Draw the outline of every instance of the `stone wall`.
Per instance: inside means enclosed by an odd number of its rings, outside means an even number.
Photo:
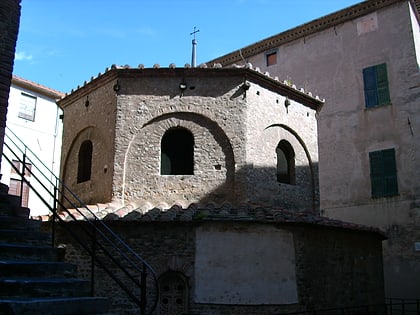
[[[169,207],[174,204],[186,206],[192,203],[231,203],[235,205],[248,202],[255,204],[270,205],[296,210],[319,209],[317,170],[318,156],[315,110],[287,98],[287,90],[283,95],[271,87],[264,87],[258,79],[250,80],[242,69],[222,69],[221,75],[214,69],[178,69],[147,69],[147,75],[140,69],[114,69],[59,102],[64,109],[63,174],[64,181],[88,204],[112,202],[137,207]],[[161,175],[161,141],[166,131],[180,127],[192,132],[194,140],[194,175]],[[296,183],[292,185],[278,183],[276,175],[276,147],[281,140],[286,140],[294,147],[296,170]],[[79,144],[90,138],[94,146],[92,177],[89,182],[76,183]],[[186,88],[181,95],[180,83],[186,84]]]
[[[20,4],[20,0],[3,0],[0,4],[0,70],[0,140],[0,161],[1,161],[4,139],[9,92],[11,82],[16,44],[20,20],[20,12],[21,8]]]
[[[115,92],[113,88],[113,82],[108,82],[99,89],[95,90],[88,90],[70,106],[65,106],[64,110],[63,125],[63,138],[61,162],[61,177],[66,185],[87,204],[103,201],[108,201],[111,199],[112,181],[114,170],[114,153],[116,110],[116,99]],[[77,183],[78,161],[78,156],[80,147],[84,140],[91,140],[93,145],[92,160],[91,180],[79,183]]]
[[[162,222],[108,221],[109,226],[155,269],[158,277],[169,271],[181,273],[186,279],[188,295],[188,314],[270,314],[333,307],[341,307],[382,304],[384,299],[381,247],[381,238],[379,234],[364,231],[324,227],[307,224],[302,225],[290,224],[269,224],[238,222]],[[283,268],[291,256],[284,257],[278,261],[264,261],[264,257],[272,257],[276,245],[266,242],[260,246],[250,246],[266,235],[274,235],[281,237],[288,235],[287,239],[291,240],[295,266],[286,280],[295,282],[297,289],[297,303],[289,304],[283,295],[280,299],[282,303],[261,304],[261,299],[267,299],[266,289],[279,285],[271,280],[285,272]],[[213,294],[228,298],[230,293],[223,289],[226,282],[234,281],[238,292],[246,292],[251,289],[256,300],[245,299],[241,303],[241,294],[231,297],[235,303],[203,302],[197,289],[197,280],[206,277],[219,277],[218,268],[236,270],[223,278],[217,288],[208,288]],[[120,314],[135,314],[129,299],[120,291],[109,277],[96,269],[96,295],[110,296],[115,310]],[[88,258],[68,235],[59,230],[57,236],[57,244],[66,244],[66,259],[79,265],[79,274],[86,279],[90,279],[90,262]],[[210,247],[197,248],[204,244],[196,238],[205,230],[207,241],[224,234],[227,242],[233,241],[232,233],[242,233],[242,239],[238,247],[223,252],[223,260],[219,259],[213,254],[226,248],[222,244],[210,244],[213,253],[204,256],[196,251],[205,253]],[[263,269],[255,266],[249,271],[250,277],[244,269],[247,260],[257,263],[261,259]],[[80,228],[85,222],[67,223],[72,231],[81,236]],[[212,263],[208,265],[203,276],[203,256],[212,259]],[[259,274],[255,282],[245,280]],[[264,278],[263,274],[272,274],[272,277]],[[222,266],[228,260],[231,266]],[[258,286],[265,281],[267,286]],[[274,297],[277,293],[271,292],[270,296]],[[248,255],[240,256],[245,251]]]

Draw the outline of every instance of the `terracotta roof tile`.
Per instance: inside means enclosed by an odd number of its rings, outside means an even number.
[[[186,207],[176,204],[166,208],[161,205],[149,209],[145,211],[143,206],[136,208],[132,206],[127,206],[116,209],[114,205],[101,205],[107,207],[102,209],[96,206],[89,206],[90,212],[85,209],[77,209],[81,212],[89,219],[93,218],[93,214],[105,221],[115,220],[122,221],[163,222],[189,222],[212,221],[241,222],[276,223],[307,224],[336,228],[340,228],[365,231],[378,233],[384,239],[386,238],[384,233],[376,228],[325,217],[317,215],[310,211],[305,211],[295,212],[273,207],[258,206],[254,206],[250,204],[242,204],[236,208],[229,203],[226,203],[219,206],[212,204],[202,206],[194,203]],[[69,210],[77,220],[83,220],[83,216],[74,209]],[[68,222],[72,220],[69,215],[62,214],[61,218]]]

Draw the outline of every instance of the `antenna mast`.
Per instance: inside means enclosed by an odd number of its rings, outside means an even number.
[[[196,48],[197,42],[195,37],[197,36],[195,34],[199,32],[199,29],[198,31],[194,25],[194,31],[189,34],[194,36],[192,42],[192,56],[191,63],[192,67],[196,67]]]

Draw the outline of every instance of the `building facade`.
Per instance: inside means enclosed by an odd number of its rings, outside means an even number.
[[[419,67],[420,63],[419,5],[418,1],[383,0],[379,1],[369,0],[273,36],[209,62],[225,65],[250,63],[298,86],[302,86],[324,97],[326,101],[318,121],[320,201],[320,214],[333,218],[376,226],[386,231],[389,238],[384,244],[384,261],[386,292],[389,297],[419,298],[420,284],[420,172],[419,162],[420,146],[417,135],[420,125],[420,113],[418,109],[420,81]]]
[[[61,178],[72,191],[88,204],[89,209],[109,226],[155,269],[160,289],[157,314],[268,314],[325,308],[370,305],[383,306],[382,234],[378,230],[319,217],[318,189],[317,118],[324,102],[309,92],[279,80],[248,64],[243,67],[191,67],[147,68],[113,67],[58,101],[64,113]],[[136,312],[109,278],[96,271],[96,293],[112,297],[115,312]],[[81,276],[89,277],[91,265],[79,246],[58,230],[58,242],[66,245],[66,258],[79,264]],[[76,212],[84,209],[72,209],[70,216],[62,212],[61,218],[68,222],[72,216],[81,221],[65,223],[66,228],[76,232],[79,238],[90,238],[82,232],[83,218]],[[351,290],[346,286],[337,287],[344,283],[351,283]]]
[[[30,216],[49,215],[49,209],[33,190],[43,191],[38,181],[31,180],[34,176],[40,179],[43,184],[50,187],[49,181],[56,183],[54,177],[41,169],[31,167],[38,162],[33,158],[34,154],[55,176],[59,176],[61,151],[62,123],[60,117],[62,110],[56,105],[56,100],[62,97],[62,93],[19,77],[13,76],[10,90],[7,120],[6,138],[10,138],[17,146],[14,150],[17,156],[8,154],[17,170],[11,166],[7,160],[2,160],[2,182],[9,187],[9,194],[22,196],[22,206],[30,208]],[[23,171],[23,163],[25,163],[25,177],[34,188],[30,189],[28,183],[23,181],[19,172]],[[48,191],[42,195],[48,204],[52,204],[52,198]],[[42,176],[47,176],[49,180],[44,180]],[[30,149],[25,151],[24,146],[25,145]],[[9,149],[5,148],[3,152],[7,153]],[[23,153],[27,159],[23,162]]]

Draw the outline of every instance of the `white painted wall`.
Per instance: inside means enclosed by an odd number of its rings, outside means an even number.
[[[63,112],[56,104],[54,99],[42,93],[42,89],[37,88],[30,90],[12,83],[9,96],[9,101],[6,126],[11,129],[26,146],[41,160],[48,169],[52,170],[55,175],[59,175],[62,129],[62,121],[58,118]],[[34,122],[18,117],[20,101],[22,92],[23,93],[36,97],[36,108]],[[31,190],[29,196],[28,204],[31,216],[36,216],[48,214],[48,209],[42,200]],[[2,174],[1,183],[9,185],[11,176],[16,177],[16,175],[11,175],[11,167],[7,161],[3,157],[1,166]],[[48,194],[42,193],[48,203],[52,204],[52,198]],[[44,177],[33,166],[33,176]],[[30,179],[31,183],[39,190],[39,186],[35,181]],[[52,176],[48,175],[46,171],[42,170],[43,174],[52,180]],[[5,134],[11,134],[7,129]],[[30,152],[27,157],[30,157]]]

